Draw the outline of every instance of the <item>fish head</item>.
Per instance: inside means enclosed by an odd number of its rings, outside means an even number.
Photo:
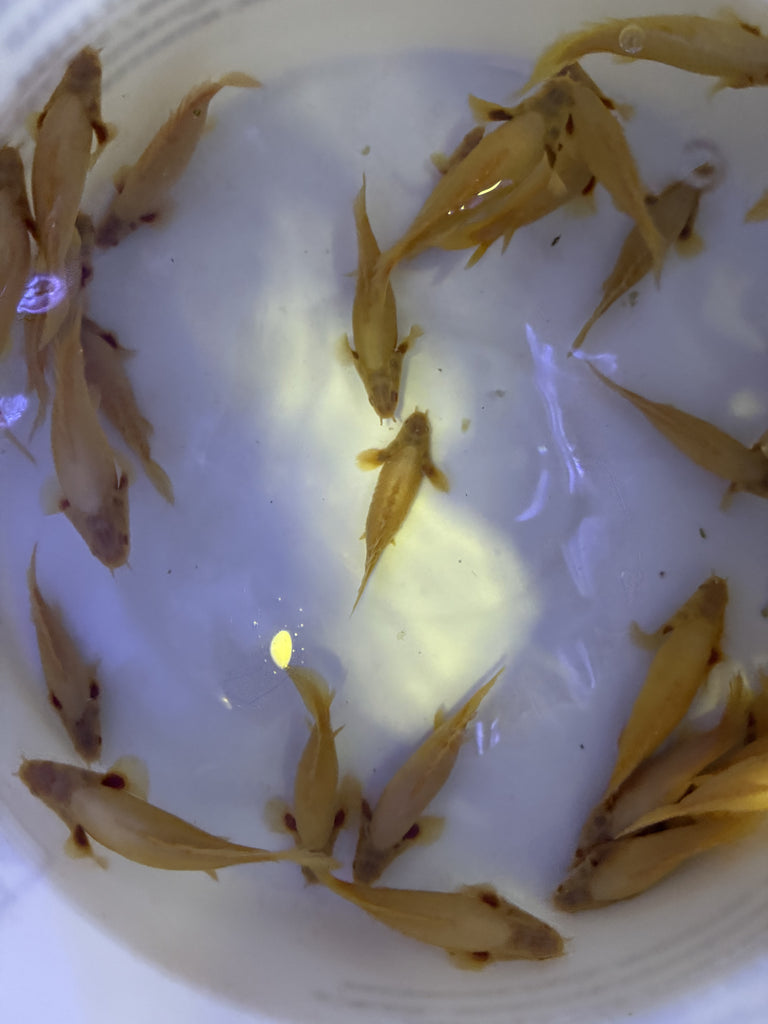
[[[417,410],[408,417],[403,426],[403,433],[408,442],[413,443],[417,443],[423,441],[430,433],[430,425],[427,413],[423,412]]]
[[[92,554],[107,567],[111,569],[119,568],[126,563],[130,549],[128,498],[127,478],[123,476],[96,513],[90,514],[82,512],[73,505],[64,509],[65,513],[87,544]]]
[[[86,46],[76,54],[68,66],[64,80],[68,89],[73,92],[87,94],[92,93],[100,87],[102,71],[101,64],[98,52],[90,46]]]
[[[69,801],[73,788],[74,780],[70,772],[61,769],[71,767],[59,765],[54,762],[45,760],[30,760],[24,759],[17,774],[21,780],[28,788],[33,795],[45,801],[60,804],[65,804]]]
[[[396,381],[387,371],[380,371],[372,375],[368,383],[369,402],[382,420],[394,418],[399,398],[399,392]]]

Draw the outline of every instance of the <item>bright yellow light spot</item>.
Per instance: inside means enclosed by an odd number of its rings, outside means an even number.
[[[292,652],[292,639],[290,633],[286,630],[280,630],[272,639],[270,646],[270,653],[273,660],[278,668],[285,669],[290,663]]]

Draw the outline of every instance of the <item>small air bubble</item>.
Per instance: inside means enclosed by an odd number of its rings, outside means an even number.
[[[624,27],[619,34],[618,41],[620,47],[623,52],[630,56],[634,56],[642,51],[645,44],[646,38],[645,32],[639,25],[632,23]]]

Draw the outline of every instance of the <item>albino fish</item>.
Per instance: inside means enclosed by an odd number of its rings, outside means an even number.
[[[361,469],[381,468],[368,513],[365,532],[366,546],[366,564],[361,584],[352,610],[356,608],[371,574],[388,544],[392,541],[403,524],[414,501],[422,480],[426,476],[438,490],[449,491],[449,482],[444,473],[436,468],[431,458],[431,429],[427,413],[416,410],[406,419],[394,440],[385,449],[369,449],[360,453],[356,459]]]
[[[0,358],[8,351],[11,341],[11,330],[16,320],[18,305],[25,290],[31,269],[31,251],[30,234],[35,235],[35,226],[28,201],[22,160],[17,148],[7,145],[0,148],[0,238],[2,242],[0,249],[0,280],[2,284],[0,295]]]
[[[349,813],[347,781],[340,788],[338,760],[335,741],[336,732],[332,728],[330,710],[334,694],[320,674],[303,667],[288,667],[286,671],[299,693],[312,719],[309,738],[300,758],[295,777],[292,809],[281,801],[271,801],[266,810],[270,823],[276,830],[292,833],[298,849],[331,856],[339,830],[345,825]],[[306,866],[303,871],[308,882],[318,881],[315,874]]]
[[[246,863],[288,861],[326,871],[333,863],[328,857],[296,850],[276,852],[235,844],[206,832],[176,816],[158,808],[130,791],[130,783],[125,774],[115,770],[101,773],[58,762],[24,759],[18,774],[29,790],[59,816],[71,830],[72,846],[82,854],[92,855],[90,839],[130,860],[149,867],[176,871],[197,870],[211,873],[220,868]]]
[[[650,251],[656,276],[660,275],[666,251],[666,244],[645,203],[645,198],[649,190],[642,184],[636,164],[620,123],[590,86],[579,81],[567,79],[573,100],[573,108],[565,129],[582,159],[596,179],[609,193],[617,208],[633,219],[643,240]]]
[[[733,493],[743,491],[762,497],[768,497],[768,455],[759,442],[750,448],[706,421],[682,411],[671,405],[654,402],[615,383],[589,363],[591,370],[604,384],[625,398],[641,412],[651,424],[685,455],[702,468],[731,483],[724,499],[725,505]]]
[[[624,834],[636,832],[657,824],[675,819],[713,814],[726,814],[768,811],[768,752],[747,757],[719,771],[700,775],[692,780],[690,791],[676,801],[653,809],[636,820],[624,830]]]
[[[465,738],[466,729],[475,716],[481,702],[501,675],[502,668],[448,719],[440,709],[435,716],[434,730],[409,758],[396,771],[386,786],[372,812],[367,802],[362,805],[360,830],[353,866],[355,882],[369,884],[377,880],[385,869],[412,840],[423,837],[425,827],[421,815],[449,778]]]
[[[522,92],[553,74],[564,64],[594,53],[611,53],[627,59],[655,61],[697,74],[718,77],[718,87],[744,88],[751,86],[768,84],[768,41],[757,27],[740,20],[729,12],[720,18],[709,18],[695,15],[661,15],[607,20],[587,25],[584,29],[562,36],[546,49],[539,58]]]
[[[687,860],[718,845],[742,838],[758,825],[759,814],[734,815],[708,816],[661,831],[613,840],[596,846],[574,867],[569,875],[558,887],[553,897],[554,904],[560,911],[575,912],[591,909],[638,895],[660,881]]]
[[[627,236],[613,269],[602,285],[602,299],[573,342],[571,352],[580,348],[593,325],[614,303],[636,285],[653,267],[653,257],[639,229],[636,225]],[[685,241],[691,237],[702,190],[683,181],[679,181],[667,186],[659,195],[646,197],[646,205],[667,249],[674,243]]]
[[[457,967],[479,970],[494,962],[520,959],[542,960],[564,955],[564,940],[554,928],[506,900],[490,885],[484,884],[465,887],[456,892],[442,892],[372,887],[341,881],[325,873],[320,879],[331,891],[360,908],[383,924],[423,943],[443,948]]]
[[[380,251],[369,221],[366,209],[366,177],[355,201],[354,209],[358,246],[357,284],[352,313],[354,350],[350,348],[355,366],[366,389],[370,403],[381,420],[394,417],[398,402],[403,359],[413,341],[423,333],[420,327],[414,325],[405,339],[398,344],[397,316],[394,292],[388,277],[384,280],[374,275]]]
[[[648,756],[665,740],[684,717],[697,691],[707,677],[712,666],[722,659],[721,643],[728,592],[726,580],[711,575],[652,637],[660,643],[630,716],[619,738],[617,759],[607,788],[606,797],[615,791]]]
[[[46,602],[38,587],[36,573],[36,558],[37,546],[34,547],[27,575],[32,617],[36,633],[39,652],[51,704],[57,711],[77,752],[85,761],[90,762],[99,758],[102,740],[100,722],[100,685],[94,674],[94,667],[84,661],[66,627],[60,610]]]
[[[80,342],[81,328],[81,311],[79,305],[62,331],[63,336],[56,346],[55,363],[55,390],[51,420],[51,444],[55,468],[62,495],[58,505],[85,541],[94,556],[110,569],[122,566],[127,560],[130,545],[127,477],[116,469],[114,454],[101,426],[86,382],[83,352]]]
[[[718,724],[709,730],[693,733],[669,744],[659,753],[640,764],[617,789],[613,791],[594,808],[581,831],[574,859],[575,864],[588,854],[593,847],[616,837],[646,813],[661,805],[678,800],[686,791],[693,777],[743,740],[747,730],[749,706],[742,680],[738,678],[732,685],[730,698]]]
[[[120,345],[113,334],[105,331],[91,319],[84,318],[82,323],[81,342],[84,356],[85,376],[88,386],[99,397],[99,409],[120,435],[127,446],[137,455],[148,478],[160,495],[170,503],[174,503],[173,487],[167,474],[151,456],[150,439],[153,432],[153,426],[140,412],[131,383],[125,371],[124,362],[131,353]]]
[[[178,107],[156,133],[135,164],[120,169],[115,177],[116,194],[97,228],[97,244],[101,247],[115,246],[124,238],[143,224],[156,222],[168,206],[168,195],[185,171],[204,132],[209,104],[221,89],[228,86],[251,88],[260,87],[260,81],[243,72],[230,72],[216,81],[202,83],[187,94]]]
[[[32,169],[32,194],[38,233],[42,265],[49,273],[58,274],[62,272],[74,229],[87,173],[92,163],[92,141],[95,134],[100,151],[112,136],[101,116],[101,66],[98,51],[86,46],[74,57],[37,121],[37,136]]]
[[[461,160],[443,174],[404,235],[380,256],[376,273],[382,283],[387,281],[395,265],[402,260],[413,256],[434,243],[432,239],[439,236],[449,228],[452,214],[474,200],[480,193],[502,181],[513,183],[521,181],[534,169],[541,159],[547,135],[547,122],[540,112],[531,110],[500,125],[496,130],[486,133],[477,145]]]

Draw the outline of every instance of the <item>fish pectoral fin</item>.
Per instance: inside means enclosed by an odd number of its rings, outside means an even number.
[[[371,470],[379,468],[386,460],[385,450],[372,448],[360,452],[356,458],[357,467],[364,470]]]
[[[44,515],[55,515],[63,512],[66,506],[66,501],[58,481],[54,476],[45,481],[42,486],[40,492],[40,502]]]
[[[440,174],[445,174],[450,166],[449,158],[444,152],[437,151],[430,154],[430,161]]]
[[[132,166],[127,164],[120,167],[113,176],[113,182],[115,189],[118,194],[122,193],[124,189],[128,174]]]
[[[480,971],[487,967],[493,960],[491,954],[487,951],[468,952],[464,950],[454,950],[446,949],[446,952],[453,966],[463,970]]]
[[[25,126],[29,135],[33,141],[37,141],[38,134],[43,113],[40,110],[29,114],[25,120]]]
[[[350,365],[359,360],[359,356],[352,347],[349,340],[349,335],[345,332],[339,338],[337,344],[337,356],[341,365]]]
[[[730,507],[732,503],[734,495],[742,489],[738,483],[732,482],[724,493],[720,503],[720,507],[722,511],[727,511]]]
[[[108,866],[108,861],[103,857],[95,853],[88,837],[81,826],[76,826],[67,839],[64,845],[64,850],[67,856],[74,859],[81,859],[85,857],[91,858],[101,869],[106,870]]]
[[[424,815],[415,823],[418,827],[418,833],[406,842],[410,844],[419,845],[430,845],[440,839],[444,831],[445,825],[445,816]]]
[[[108,770],[109,775],[118,775],[125,781],[125,790],[139,799],[147,801],[149,794],[149,773],[146,763],[141,759],[132,755],[126,755],[117,759]]]
[[[649,633],[641,629],[641,627],[634,621],[630,623],[629,631],[632,642],[643,649],[650,651],[656,651],[664,639],[664,635],[661,630]]]
[[[449,492],[450,488],[450,483],[445,473],[436,467],[431,460],[426,460],[423,466],[423,470],[424,474],[433,486],[437,489],[443,492]]]
[[[408,334],[398,346],[396,349],[396,353],[400,355],[404,355],[408,352],[412,345],[416,340],[424,335],[424,329],[419,325],[413,325]]]
[[[205,870],[205,874],[209,876],[214,882],[218,882],[219,880],[217,871],[213,869]]]
[[[279,798],[271,798],[265,806],[263,817],[265,823],[270,830],[276,833],[281,834],[296,835],[295,831],[289,827],[286,821],[287,816],[291,814],[291,810],[288,804],[283,800]]]
[[[445,709],[441,706],[436,710],[433,721],[433,726],[435,730],[441,727],[446,720],[447,716]]]
[[[768,190],[766,190],[753,206],[749,209],[745,216],[745,222],[753,222],[762,221],[768,219]]]
[[[692,231],[684,238],[679,238],[674,244],[675,251],[681,258],[692,258],[705,250],[705,243],[701,235],[697,231]],[[768,216],[768,210],[766,215]]]

